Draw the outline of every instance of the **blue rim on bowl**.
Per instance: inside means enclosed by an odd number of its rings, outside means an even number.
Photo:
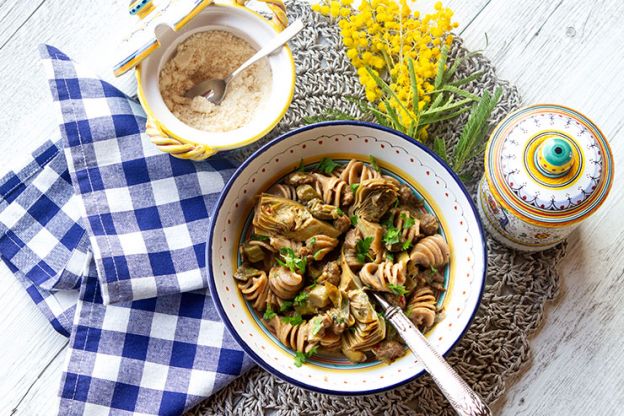
[[[475,218],[483,252],[483,273],[480,280],[480,287],[477,302],[465,327],[444,354],[445,357],[450,353],[463,337],[470,327],[479,308],[485,287],[485,280],[487,272],[487,250],[482,223],[472,199],[460,179],[440,157],[425,146],[400,132],[389,128],[372,123],[359,121],[329,121],[309,125],[293,130],[278,137],[266,144],[256,151],[239,166],[225,186],[217,201],[211,215],[208,239],[206,246],[206,268],[211,295],[221,318],[232,336],[250,357],[265,370],[292,384],[305,389],[331,395],[368,395],[390,390],[407,383],[421,376],[425,370],[420,371],[409,378],[382,388],[353,392],[329,390],[303,383],[279,371],[269,364],[240,337],[226,313],[215,285],[212,258],[212,245],[217,217],[227,195],[238,177],[252,161],[276,144],[300,133],[322,127],[333,126],[354,126],[367,127],[389,133],[418,147],[434,159],[449,173],[465,196]]]

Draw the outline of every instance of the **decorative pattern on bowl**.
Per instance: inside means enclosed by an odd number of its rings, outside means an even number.
[[[386,390],[404,383],[422,374],[424,366],[409,353],[389,365],[381,362],[354,364],[321,356],[298,368],[294,366],[294,354],[283,346],[262,324],[259,318],[243,298],[232,277],[238,262],[238,245],[243,235],[256,196],[285,175],[298,167],[302,159],[305,165],[316,163],[324,157],[344,160],[354,158],[366,161],[371,154],[378,158],[378,165],[415,189],[425,199],[427,208],[436,214],[451,249],[451,259],[446,278],[447,292],[443,299],[446,317],[426,334],[434,347],[444,355],[456,344],[470,324],[480,300],[485,278],[486,256],[481,225],[471,200],[457,177],[431,152],[411,139],[396,132],[373,124],[347,121],[341,122],[320,123],[294,131],[275,140],[254,153],[237,171],[226,186],[216,206],[207,247],[207,265],[213,298],[224,321],[237,340],[252,358],[267,370],[288,381],[305,388],[332,394],[367,394]]]

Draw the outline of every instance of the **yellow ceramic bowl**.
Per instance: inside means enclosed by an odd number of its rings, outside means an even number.
[[[271,91],[263,105],[248,124],[238,129],[225,132],[208,132],[188,126],[173,115],[164,102],[159,89],[159,75],[163,67],[175,51],[178,45],[192,35],[199,32],[214,30],[228,31],[245,40],[257,49],[274,37],[277,29],[273,24],[257,13],[243,6],[235,4],[229,5],[209,5],[190,21],[179,31],[166,33],[160,37],[161,46],[144,59],[137,68],[138,94],[140,101],[148,116],[147,133],[155,144],[162,150],[177,157],[198,160],[202,160],[219,151],[234,149],[250,144],[264,136],[282,119],[292,100],[295,82],[295,67],[290,48],[284,47],[280,52],[268,57],[269,64],[272,74]]]

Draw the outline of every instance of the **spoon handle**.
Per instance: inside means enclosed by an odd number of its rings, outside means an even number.
[[[491,411],[485,403],[466,383],[440,355],[431,346],[427,340],[404,313],[397,307],[388,305],[385,314],[387,320],[391,322],[408,346],[414,355],[422,361],[426,370],[430,375],[458,414],[462,416],[491,416]]]
[[[288,41],[296,35],[303,29],[304,25],[302,20],[298,19],[273,38],[267,44],[241,65],[226,78],[225,81],[227,83],[232,79],[238,75],[248,67],[257,61],[273,52],[284,45]]]

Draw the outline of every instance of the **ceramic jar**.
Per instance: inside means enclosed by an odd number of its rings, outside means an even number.
[[[479,185],[478,198],[478,208],[486,228],[495,239],[508,246],[522,251],[538,251],[550,248],[561,242],[585,219],[595,212],[608,195],[613,179],[613,159],[608,143],[597,126],[583,115],[574,110],[558,105],[533,105],[509,114],[494,130],[489,140],[485,153],[485,173]]]
[[[135,26],[120,46],[120,57],[113,71],[118,76],[136,67],[139,100],[148,116],[146,133],[159,149],[180,158],[202,160],[219,151],[234,149],[250,144],[267,134],[283,117],[293,98],[295,82],[295,67],[291,52],[287,46],[267,57],[271,73],[271,93],[264,101],[262,108],[248,124],[240,128],[225,132],[212,132],[200,130],[187,125],[174,116],[165,103],[159,90],[159,76],[164,65],[175,52],[178,45],[195,33],[212,30],[228,31],[245,40],[257,50],[288,25],[284,3],[280,0],[262,0],[274,14],[271,21],[244,6],[246,0],[236,0],[232,2],[216,4],[209,0],[136,0],[130,4],[130,14],[136,16]]]

